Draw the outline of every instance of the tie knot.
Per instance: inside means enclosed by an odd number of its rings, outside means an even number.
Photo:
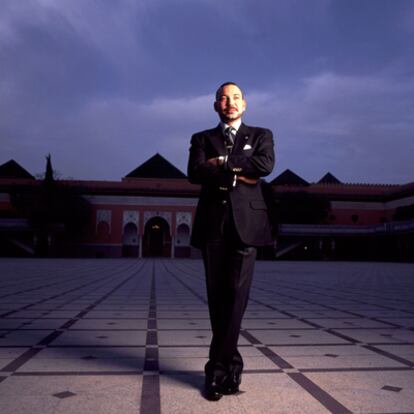
[[[228,126],[230,127],[227,127],[225,131],[226,135],[232,138],[234,138],[236,130],[232,126]]]

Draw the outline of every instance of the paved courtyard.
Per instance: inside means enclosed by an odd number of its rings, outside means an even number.
[[[239,343],[246,364],[240,393],[214,402],[205,401],[201,393],[204,381],[203,370],[211,339],[201,260],[124,259],[0,259],[0,414],[10,414],[163,413],[311,413],[414,413],[414,265],[393,263],[277,262],[257,262],[254,283]]]

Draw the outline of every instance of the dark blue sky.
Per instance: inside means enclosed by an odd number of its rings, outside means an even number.
[[[185,172],[189,141],[193,132],[215,126],[218,121],[212,105],[217,86],[228,79],[238,82],[245,91],[248,107],[244,121],[248,124],[271,128],[275,134],[277,163],[271,178],[289,168],[309,181],[318,181],[328,170],[344,182],[401,183],[414,181],[414,1],[405,0],[137,0],[0,0],[0,164],[13,158],[34,174],[44,171],[45,155],[50,152],[55,169],[64,177],[118,180],[158,151]]]

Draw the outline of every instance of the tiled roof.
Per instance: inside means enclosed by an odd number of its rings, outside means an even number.
[[[138,167],[125,176],[125,179],[138,178],[148,178],[169,179],[186,178],[186,175],[177,168],[162,156],[157,153]]]
[[[299,176],[290,170],[288,169],[287,169],[269,183],[272,185],[284,185],[303,186],[307,186],[310,184],[309,183]]]
[[[15,160],[12,159],[7,162],[1,165],[0,166],[0,178],[7,178],[28,179],[34,179],[35,177],[33,176],[26,170],[15,161]]]
[[[320,184],[337,184],[341,183],[338,179],[329,172],[328,172],[317,182]]]

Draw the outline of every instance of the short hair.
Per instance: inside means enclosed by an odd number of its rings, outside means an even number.
[[[244,94],[239,85],[234,82],[230,81],[228,81],[219,86],[219,87],[216,92],[215,97],[217,102],[219,99],[221,90],[226,86],[231,85],[233,85],[240,89],[240,90],[242,94],[242,98]]]

